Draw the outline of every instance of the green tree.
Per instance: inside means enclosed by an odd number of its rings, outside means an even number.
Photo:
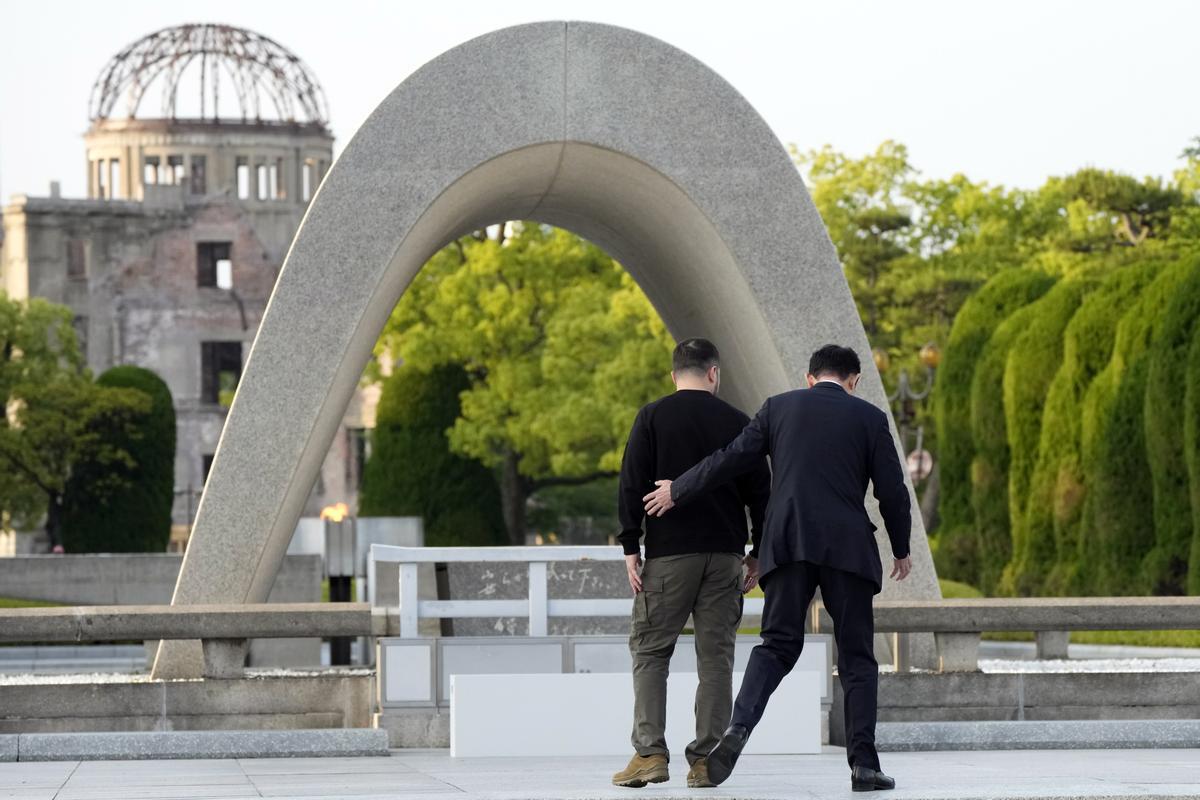
[[[829,148],[793,155],[802,168],[807,168],[814,202],[820,212],[838,252],[868,338],[874,344],[882,344],[880,334],[886,323],[883,317],[888,291],[887,275],[897,267],[895,263],[911,253],[912,217],[903,195],[904,185],[914,172],[904,146],[889,141],[881,144],[874,154],[861,159],[851,159]]]
[[[1171,298],[1188,274],[1191,264],[1175,261],[1165,266],[1118,322],[1111,360],[1090,386],[1084,400],[1082,422],[1082,458],[1087,488],[1084,509],[1080,585],[1089,593],[1144,594],[1152,589],[1145,581],[1140,564],[1154,542],[1153,488],[1146,446],[1144,413],[1149,349]]]
[[[972,530],[975,522],[971,499],[972,491],[971,468],[976,453],[971,426],[971,388],[978,360],[997,326],[1015,311],[1045,293],[1055,280],[1038,271],[1010,269],[999,273],[967,300],[955,319],[934,387],[934,406],[941,465],[940,523],[937,544],[938,567],[944,576],[955,579],[976,574],[978,570],[978,539]]]
[[[1044,592],[1062,595],[1084,591],[1078,577],[1081,564],[1081,537],[1092,533],[1081,531],[1082,509],[1088,489],[1083,469],[1081,420],[1084,398],[1095,377],[1105,368],[1111,358],[1117,323],[1159,271],[1161,264],[1144,262],[1114,270],[1099,287],[1085,297],[1063,333],[1062,362],[1048,390],[1038,433],[1037,458],[1024,500],[1024,509],[1013,510],[1013,557],[1004,574],[1000,590],[1006,594],[1029,595],[1038,590],[1037,584],[1045,574]],[[1055,554],[1048,575],[1041,562],[1050,550]]]
[[[123,428],[147,408],[148,400],[134,391],[95,386],[88,375],[77,344],[70,309],[41,300],[17,301],[0,292],[0,393],[6,412],[0,420],[0,488],[0,514],[7,523],[27,528],[42,520],[52,545],[60,544],[63,490],[74,465],[88,460],[113,466],[133,464],[129,452],[101,440],[94,432],[99,428]],[[100,494],[122,486],[122,478],[114,470],[102,477],[95,490]]]
[[[78,349],[70,310],[37,298],[24,302],[11,299],[0,291],[0,396],[5,402],[6,410],[11,412],[15,386],[31,384],[64,370],[81,371],[84,365]],[[7,519],[0,519],[0,528],[4,523],[16,521],[23,526],[34,524],[46,510],[45,499],[41,491],[13,468],[0,469],[0,510]],[[5,413],[0,419],[0,429],[11,426],[11,413]]]
[[[501,544],[506,541],[497,482],[492,472],[476,461],[451,452],[446,433],[459,417],[459,396],[471,386],[465,372],[458,365],[443,365],[424,373],[410,366],[401,367],[384,380],[372,440],[372,452],[364,467],[363,482],[359,498],[359,514],[365,516],[421,516],[427,546],[465,546]]]
[[[64,493],[63,538],[67,552],[164,552],[169,541],[174,497],[174,475],[176,436],[176,420],[172,396],[166,383],[151,370],[125,364],[107,370],[95,381],[100,387],[134,389],[148,398],[150,404],[146,414],[136,415],[127,426],[119,419],[114,429],[99,429],[92,432],[111,448],[126,450],[132,459],[132,466],[115,463],[82,461],[73,468]],[[94,487],[105,485],[111,471],[118,474],[123,485],[107,493],[95,493]],[[128,428],[135,430],[132,436],[126,434]],[[96,422],[107,423],[113,419],[103,419]]]
[[[1197,320],[1200,315],[1200,260],[1193,257],[1185,260],[1187,274],[1179,283],[1165,308],[1149,349],[1144,412],[1146,444],[1153,489],[1155,545],[1146,556],[1144,566],[1144,583],[1156,594],[1183,594],[1187,590],[1189,557],[1194,533],[1185,448],[1182,434],[1185,424],[1179,393]]]
[[[38,496],[41,511],[45,513],[45,530],[53,546],[62,543],[63,496],[73,468],[82,462],[100,466],[100,473],[92,488],[94,497],[104,497],[128,485],[122,474],[135,466],[132,455],[99,431],[115,433],[118,440],[130,441],[138,435],[136,419],[149,412],[149,398],[137,390],[100,387],[79,375],[59,375],[41,382],[16,385],[9,401],[9,425],[0,430],[0,458],[7,463],[20,486],[19,497]],[[28,514],[24,518],[27,524],[35,518]]]
[[[465,237],[437,253],[416,277],[387,324],[376,352],[399,355],[406,364],[425,371],[441,364],[462,364],[471,384],[461,396],[461,411],[448,436],[453,451],[499,470],[505,525],[512,543],[524,543],[527,498],[547,486],[580,484],[616,474],[629,424],[640,406],[671,389],[667,375],[672,341],[651,305],[631,278],[601,250],[569,232],[531,223],[515,225],[512,238]]]
[[[1164,185],[1161,179],[1146,178],[1143,182],[1126,175],[1093,168],[1085,168],[1065,178],[1048,182],[1045,193],[1050,194],[1060,190],[1065,200],[1068,224],[1057,242],[1069,249],[1087,252],[1119,246],[1140,246],[1152,238],[1162,238],[1169,228],[1172,212],[1184,204],[1184,195],[1177,187]]]

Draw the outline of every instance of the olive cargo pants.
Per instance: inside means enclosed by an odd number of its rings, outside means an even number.
[[[742,611],[742,558],[733,553],[702,553],[659,557],[645,560],[642,575],[643,590],[634,599],[630,640],[635,701],[632,743],[639,756],[670,755],[665,739],[667,679],[670,659],[690,614],[693,619],[699,683],[695,699],[696,739],[685,748],[688,764],[708,756],[729,723],[732,710],[732,675],[736,634]]]

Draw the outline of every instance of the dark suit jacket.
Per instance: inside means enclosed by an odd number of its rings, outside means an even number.
[[[682,505],[709,487],[723,483],[754,467],[764,454],[771,456],[772,490],[766,513],[759,563],[760,575],[764,577],[781,564],[805,561],[849,571],[874,582],[876,594],[882,589],[882,566],[872,524],[863,503],[871,480],[896,559],[909,555],[911,502],[886,414],[868,402],[850,395],[840,385],[824,382],[806,390],[796,390],[769,398],[743,432],[724,449],[714,452],[672,483],[672,498]]]

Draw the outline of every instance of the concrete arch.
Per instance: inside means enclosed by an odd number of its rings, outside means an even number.
[[[435,250],[462,233],[505,219],[535,219],[574,230],[605,248],[633,274],[676,336],[708,335],[722,347],[727,397],[751,413],[767,395],[800,385],[811,350],[827,341],[840,341],[867,354],[867,343],[833,246],[788,154],[749,103],[718,75],[682,51],[634,31],[591,23],[544,22],[501,30],[457,46],[415,72],[385,99],[350,142],[322,184],[293,242],[258,333],[225,426],[172,602],[262,602],[270,588],[320,463],[383,324],[409,282]],[[920,518],[914,502],[914,550],[920,583],[904,586],[908,595],[939,597]],[[197,649],[163,649],[154,669],[159,676],[198,673]],[[865,396],[886,409],[881,385],[870,359],[866,359]]]

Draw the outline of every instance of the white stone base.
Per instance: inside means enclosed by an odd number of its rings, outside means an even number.
[[[455,675],[451,677],[450,745],[452,756],[619,756],[632,754],[633,687],[630,674],[584,674],[492,675]],[[746,754],[812,754],[821,753],[821,673],[799,669],[790,674],[774,694],[764,716],[747,745]],[[668,677],[667,742],[681,764],[685,746],[694,739],[694,699],[697,682],[696,673],[675,673]],[[734,674],[735,695],[743,674]]]

